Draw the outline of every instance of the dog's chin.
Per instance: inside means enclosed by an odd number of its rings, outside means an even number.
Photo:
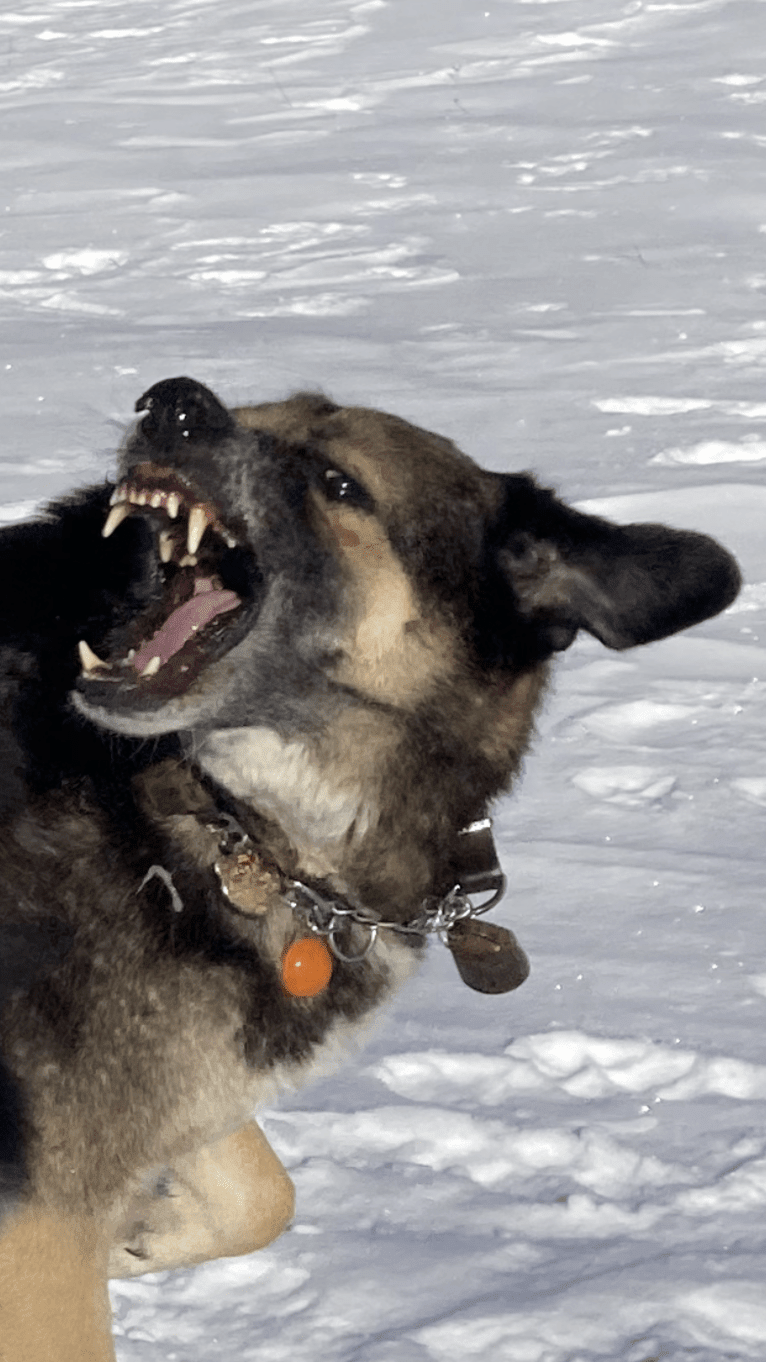
[[[91,686],[81,680],[70,694],[70,702],[75,711],[92,723],[120,735],[141,738],[157,737],[165,734],[196,729],[214,721],[223,699],[221,691],[216,695],[212,677],[210,685],[194,686],[179,696],[167,698],[137,693],[137,688],[127,689],[118,697],[112,688],[107,693],[104,687]],[[214,673],[219,669],[214,667],[210,671]]]

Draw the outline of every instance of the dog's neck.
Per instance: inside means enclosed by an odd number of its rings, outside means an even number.
[[[377,818],[378,809],[372,792],[364,788],[361,777],[338,781],[336,769],[327,774],[308,741],[283,739],[271,729],[264,727],[221,730],[210,733],[195,751],[195,759],[202,770],[237,801],[278,826],[293,849],[300,869],[312,878],[323,879],[337,876],[348,856],[349,844],[361,841]]]
[[[175,848],[170,858],[185,894],[184,873],[176,860],[180,849],[185,863],[213,870],[223,899],[231,909],[249,918],[291,909],[313,933],[326,938],[332,953],[349,964],[362,962],[374,945],[379,931],[387,927],[417,946],[431,933],[439,933],[449,945],[464,981],[481,992],[500,992],[519,986],[529,970],[525,955],[507,929],[488,924],[479,926],[472,920],[496,904],[504,893],[505,880],[497,858],[489,817],[458,830],[449,853],[428,894],[393,894],[385,910],[338,885],[340,876],[313,878],[297,865],[295,851],[274,821],[186,763],[173,758],[154,765],[133,780],[134,796],[142,813],[163,830]],[[184,912],[184,897],[167,865],[158,860],[149,866],[138,892],[159,877],[173,911]]]

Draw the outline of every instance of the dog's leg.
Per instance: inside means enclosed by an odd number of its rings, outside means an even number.
[[[291,1180],[256,1123],[252,1121],[216,1143],[177,1160],[152,1197],[143,1198],[131,1209],[130,1218],[134,1231],[127,1242],[119,1237],[112,1249],[109,1262],[109,1277],[127,1277],[202,1262],[213,1258],[248,1254],[272,1242],[286,1227],[294,1212],[294,1192]]]
[[[88,1217],[78,1218],[29,1204],[10,1218],[0,1237],[0,1359],[4,1362],[97,1362],[114,1362],[107,1283],[107,1238]]]

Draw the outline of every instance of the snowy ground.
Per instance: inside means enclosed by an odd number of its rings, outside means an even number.
[[[533,959],[530,982],[506,999],[469,994],[439,944],[365,1051],[340,1073],[268,1112],[264,1125],[298,1184],[296,1227],[262,1255],[113,1287],[119,1362],[315,1362],[713,1362],[766,1356],[766,918],[762,911],[766,790],[766,545],[760,528],[766,511],[766,199],[766,8],[762,0],[53,0],[20,0],[0,12],[2,408],[8,435],[0,464],[0,514],[10,519],[49,494],[103,473],[138,394],[158,378],[187,371],[235,402],[321,386],[341,400],[380,405],[451,435],[489,467],[535,470],[567,495],[620,518],[659,518],[712,531],[739,553],[749,585],[728,614],[677,639],[619,658],[584,640],[566,656],[522,788],[496,819],[511,890],[503,910]]]

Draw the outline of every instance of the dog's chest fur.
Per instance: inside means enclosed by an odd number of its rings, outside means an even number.
[[[211,733],[199,744],[196,756],[202,768],[232,795],[278,824],[295,849],[302,867],[309,875],[322,877],[330,874],[336,865],[338,848],[353,837],[361,837],[375,821],[379,812],[373,791],[362,787],[361,774],[364,765],[353,750],[346,754],[342,769],[321,764],[310,740],[288,740],[266,727],[222,730]]]
[[[234,911],[226,902],[212,869],[218,843],[195,812],[173,812],[153,821],[137,819],[130,847],[119,842],[83,788],[73,809],[70,792],[48,796],[16,821],[0,852],[0,873],[15,889],[28,931],[21,945],[36,958],[6,1011],[4,1053],[12,1070],[22,1073],[30,1102],[49,1137],[35,1152],[35,1178],[62,1199],[83,1197],[82,1172],[67,1150],[89,1147],[88,1196],[100,1201],[115,1197],[130,1168],[160,1166],[185,1149],[194,1149],[245,1120],[256,1104],[332,1065],[358,1039],[359,1025],[415,968],[418,952],[392,932],[382,933],[369,959],[351,966],[337,962],[330,988],[319,998],[291,999],[280,986],[279,963],[284,946],[301,931],[281,897],[279,877],[269,865],[264,867],[262,911],[252,915]],[[119,1131],[119,1153],[92,1145],[92,1112],[83,1094],[96,1086],[100,1129]],[[142,872],[154,856],[171,877],[181,906],[176,906],[159,877],[142,885]],[[169,762],[171,782],[178,771],[179,809],[189,804],[186,769]],[[144,808],[158,801],[139,778],[137,796]],[[149,787],[160,779],[151,771]]]

